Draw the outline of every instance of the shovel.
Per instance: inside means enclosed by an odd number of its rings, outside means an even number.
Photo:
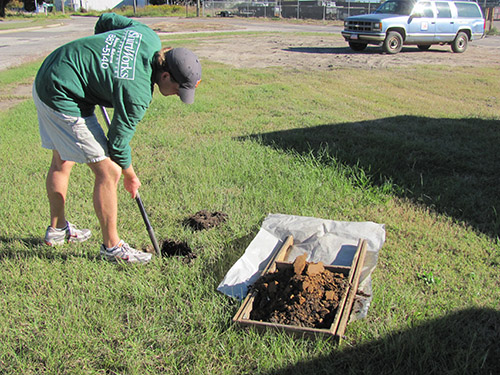
[[[138,191],[135,198],[138,205],[147,230],[153,246],[157,256],[161,258],[161,251],[158,244],[154,231],[151,225],[147,214],[141,199]],[[104,106],[100,106],[101,111],[105,121],[109,129],[111,122],[108,114]]]

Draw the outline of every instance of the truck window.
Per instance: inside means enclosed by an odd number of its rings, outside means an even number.
[[[374,13],[386,14],[409,15],[414,5],[414,1],[389,0],[385,2],[376,9]]]
[[[413,11],[413,14],[417,14],[421,17],[433,18],[434,16],[433,11],[431,5],[431,3],[427,2],[419,2],[421,3],[417,3]]]
[[[446,2],[436,2],[436,6],[438,11],[437,17],[440,18],[451,18],[451,11],[448,3]]]
[[[457,2],[455,4],[457,8],[458,12],[458,17],[471,18],[482,18],[482,16],[478,7],[475,3],[461,3]]]
[[[424,17],[434,17],[433,11],[430,3],[423,3],[423,11]]]

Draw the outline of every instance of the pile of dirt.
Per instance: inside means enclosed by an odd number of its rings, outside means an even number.
[[[189,262],[196,258],[196,254],[192,250],[186,242],[179,241],[175,241],[170,239],[165,239],[162,244],[161,249],[161,253],[163,257],[168,257],[177,256],[184,257],[184,262]]]
[[[185,220],[185,224],[190,227],[194,230],[200,230],[209,229],[217,226],[223,223],[227,220],[228,216],[226,213],[221,212],[217,211],[213,212],[210,212],[206,210],[201,210],[196,213]]]
[[[340,301],[349,284],[345,275],[338,273],[334,273],[324,268],[323,264],[306,262],[307,255],[305,254],[295,260],[292,267],[283,267],[275,272],[269,273],[259,278],[252,288],[257,292],[250,315],[250,319],[258,321],[313,328],[331,328]]]

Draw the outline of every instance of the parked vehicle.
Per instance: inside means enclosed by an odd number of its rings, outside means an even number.
[[[388,0],[379,6],[374,13],[349,17],[344,22],[344,28],[342,35],[353,51],[362,51],[370,44],[382,46],[384,53],[395,54],[401,51],[403,45],[417,45],[420,50],[428,50],[432,44],[450,44],[453,52],[462,53],[467,49],[468,42],[484,36],[485,26],[485,20],[480,7],[477,3],[470,1],[423,0]]]

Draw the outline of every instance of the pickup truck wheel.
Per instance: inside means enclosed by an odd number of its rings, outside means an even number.
[[[387,35],[383,43],[383,51],[390,54],[396,54],[401,51],[403,44],[403,39],[400,33],[398,32],[392,31],[387,34]]]
[[[468,43],[468,38],[467,34],[463,32],[459,32],[454,40],[451,45],[452,51],[456,53],[462,53],[467,49]]]
[[[368,44],[357,42],[349,42],[349,45],[352,50],[357,51],[362,51],[366,49],[367,45]]]
[[[417,45],[418,48],[423,51],[427,51],[431,46],[432,45]]]

